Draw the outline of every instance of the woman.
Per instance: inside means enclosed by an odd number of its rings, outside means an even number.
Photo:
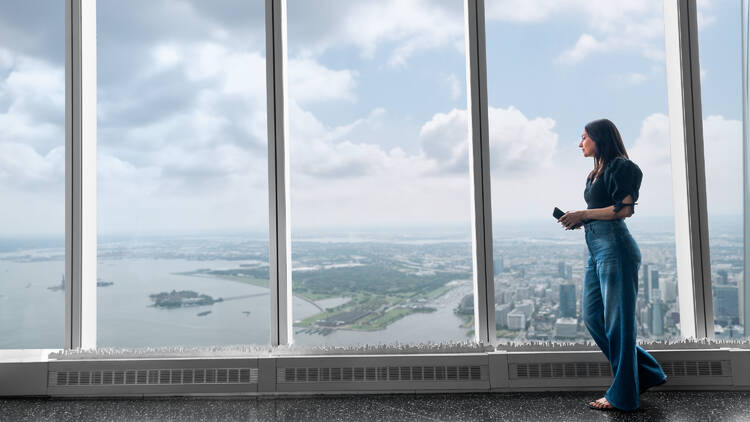
[[[567,229],[585,228],[585,238],[590,253],[586,269],[582,302],[582,311],[584,322],[592,337],[610,362],[614,376],[613,383],[601,399],[587,403],[590,408],[602,410],[636,410],[639,404],[639,394],[649,388],[666,382],[666,376],[661,367],[654,358],[636,343],[636,299],[638,288],[638,273],[641,261],[640,250],[623,220],[633,214],[642,178],[642,172],[636,164],[629,160],[619,132],[613,123],[605,118],[586,124],[579,146],[585,157],[594,157],[594,167],[587,177],[584,198],[587,204],[587,210],[566,212],[558,221]]]

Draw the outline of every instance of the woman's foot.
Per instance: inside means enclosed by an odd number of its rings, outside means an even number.
[[[615,408],[611,405],[605,397],[603,397],[595,401],[589,402],[588,404],[590,408],[601,410],[610,410]]]

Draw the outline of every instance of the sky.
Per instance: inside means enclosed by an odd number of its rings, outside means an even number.
[[[342,232],[396,227],[405,232],[424,225],[469,228],[470,210],[465,41],[462,0],[384,0],[380,1],[288,0],[288,97],[292,233],[319,229]],[[139,0],[131,2],[97,1],[98,142],[98,233],[267,232],[268,218],[264,1]],[[554,206],[569,210],[585,208],[582,190],[593,160],[582,157],[578,144],[584,124],[606,116],[618,125],[630,156],[645,172],[636,216],[672,216],[672,206],[662,4],[651,0],[607,1],[559,0],[486,0],[490,151],[493,219],[498,223],[528,220],[547,222]],[[0,196],[4,204],[0,230],[7,235],[64,233],[64,46],[63,1],[5,2],[0,3]],[[709,217],[741,213],[740,4],[727,0],[699,1],[699,35]]]

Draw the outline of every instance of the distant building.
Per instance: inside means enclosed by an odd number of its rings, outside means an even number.
[[[739,299],[738,288],[737,286],[723,285],[716,285],[712,287],[716,314],[717,317],[729,319],[739,318]]]
[[[521,330],[525,329],[526,323],[526,314],[522,311],[515,309],[507,314],[507,325],[509,329],[514,330]]]
[[[662,298],[665,303],[675,302],[677,298],[677,282],[673,280],[665,280],[663,284]]]
[[[508,327],[508,323],[507,316],[511,311],[511,304],[504,304],[496,306],[495,313],[496,325],[501,328],[505,328]]]
[[[562,278],[566,278],[566,273],[567,275],[566,269],[566,265],[564,261],[560,261],[558,264],[558,276]]]
[[[650,286],[651,290],[660,288],[659,283],[659,271],[655,269],[651,271],[650,280]]]
[[[533,313],[535,309],[534,300],[525,299],[515,304],[514,310],[516,310],[520,312],[524,312],[526,316],[526,319],[529,319]]]
[[[651,289],[649,281],[649,265],[647,264],[643,264],[643,277],[642,275],[643,283],[642,281],[645,302],[650,304],[650,289]]]
[[[662,300],[662,296],[661,289],[658,289],[656,288],[651,290],[651,299],[652,303],[657,301],[661,301]]]
[[[661,299],[657,299],[651,304],[652,308],[651,316],[653,320],[652,325],[651,334],[655,336],[659,337],[664,335],[664,324],[665,308],[664,304]]]
[[[718,273],[718,277],[717,284],[723,285],[727,285],[728,283],[728,272],[725,270],[719,270]]]
[[[576,296],[575,285],[566,283],[567,284],[559,284],[559,293],[560,315],[561,318],[577,318],[576,305]]]
[[[502,255],[495,257],[494,264],[494,275],[496,276],[500,274],[504,271],[504,259]]]
[[[577,333],[577,319],[573,318],[557,318],[555,325],[555,336],[565,338],[572,338],[576,337]]]

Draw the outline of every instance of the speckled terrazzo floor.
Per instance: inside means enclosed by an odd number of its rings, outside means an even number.
[[[436,394],[430,395],[370,395],[296,398],[254,398],[88,399],[0,399],[0,421],[246,421],[358,421],[514,421],[596,421],[600,420],[659,421],[750,421],[750,392],[650,392],[643,395],[640,409],[634,413],[604,412],[587,409],[585,402],[598,396],[589,392],[557,393]]]

